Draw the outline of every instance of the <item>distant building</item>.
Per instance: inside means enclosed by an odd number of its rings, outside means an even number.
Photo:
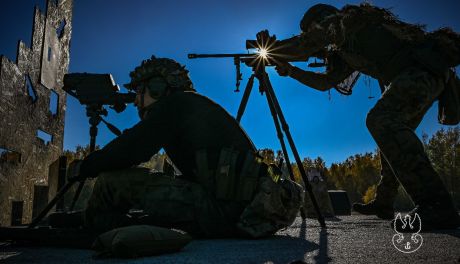
[[[316,169],[309,169],[307,172],[307,177],[310,184],[312,188],[313,193],[323,216],[329,217],[334,216],[334,212],[332,207],[330,198],[328,193],[327,184],[323,178],[320,171]],[[307,193],[305,196],[305,204],[304,208],[306,209],[306,213],[307,217],[313,218],[317,216],[310,198]]]
[[[68,72],[69,60],[69,47],[72,29],[72,18],[73,0],[47,0],[46,15],[36,7],[34,15],[31,47],[27,47],[22,41],[18,42],[17,62],[13,62],[4,56],[0,56],[0,195],[0,225],[6,226],[12,223],[11,211],[22,212],[23,218],[18,220],[23,223],[31,221],[35,185],[48,185],[48,167],[62,154],[66,100],[66,95],[62,88],[64,74]]]

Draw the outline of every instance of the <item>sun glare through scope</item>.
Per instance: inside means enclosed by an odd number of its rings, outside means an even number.
[[[267,59],[268,55],[268,50],[264,48],[260,48],[258,52],[259,56],[263,58],[263,59]]]

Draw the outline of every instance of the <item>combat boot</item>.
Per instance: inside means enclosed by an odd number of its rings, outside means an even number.
[[[383,204],[376,202],[376,200],[372,200],[372,201],[366,204],[360,203],[354,203],[353,206],[353,210],[361,214],[366,215],[375,215],[380,218],[383,219],[389,220],[394,218],[394,210],[392,204],[391,206]]]

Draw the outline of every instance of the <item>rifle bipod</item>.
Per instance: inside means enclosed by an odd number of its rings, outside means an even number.
[[[241,119],[246,107],[254,82],[254,78],[257,78],[259,82],[259,91],[265,95],[275,126],[277,134],[283,153],[287,168],[289,173],[290,179],[294,181],[294,176],[292,166],[289,159],[285,142],[284,141],[283,132],[287,139],[291,150],[293,154],[304,184],[306,190],[311,200],[317,214],[317,218],[322,228],[326,227],[324,218],[321,213],[304,168],[294,142],[290,133],[288,125],[273,89],[264,65],[252,66],[253,73],[249,79],[244,92],[237,114],[236,119],[239,123]],[[304,221],[306,217],[304,206],[300,210],[301,216]]]

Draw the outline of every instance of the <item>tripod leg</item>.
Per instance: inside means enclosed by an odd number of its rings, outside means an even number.
[[[277,134],[278,140],[279,138],[280,143],[286,163],[291,181],[295,181],[294,175],[293,172],[289,158],[287,150],[281,129],[279,121],[279,118],[276,112],[272,102],[272,99],[268,93],[265,93],[269,107],[271,114],[273,118]]]
[[[98,118],[94,118],[94,120],[90,120],[90,124],[91,122],[92,124],[90,128],[90,153],[94,152],[95,148],[96,138],[98,131],[97,125],[102,119],[99,115]],[[80,182],[76,192],[73,198],[72,203],[69,209],[71,211],[73,211],[75,205],[79,197],[84,186],[85,180],[80,181]]]
[[[74,183],[75,182],[69,182],[65,185],[64,185],[58,193],[42,211],[29,225],[28,228],[34,228],[48,213],[56,204],[56,203],[64,197],[64,195],[70,188]]]
[[[286,160],[286,163],[290,177],[291,181],[295,181],[292,166],[290,162],[283,136],[279,122],[279,118],[274,108],[271,96],[267,93],[265,93],[270,110],[271,113],[273,118],[277,133],[277,136],[280,142],[284,156]],[[304,220],[306,219],[305,207],[303,205],[300,209],[301,218]]]
[[[283,130],[288,140],[288,142],[292,151],[297,164],[301,175],[304,182],[305,187],[311,199],[313,205],[318,216],[318,220],[321,226],[322,227],[326,227],[324,218],[320,210],[310,184],[308,180],[307,176],[294,142],[290,133],[288,125],[285,119],[280,106],[270,82],[268,75],[264,70],[260,75],[259,81],[263,82],[267,96],[270,96],[274,108],[277,114],[282,125]]]
[[[245,89],[240,105],[238,110],[236,119],[238,123],[240,123],[241,119],[247,105],[247,104],[250,94],[251,93],[254,81],[254,74],[252,74],[249,79],[245,88]]]

